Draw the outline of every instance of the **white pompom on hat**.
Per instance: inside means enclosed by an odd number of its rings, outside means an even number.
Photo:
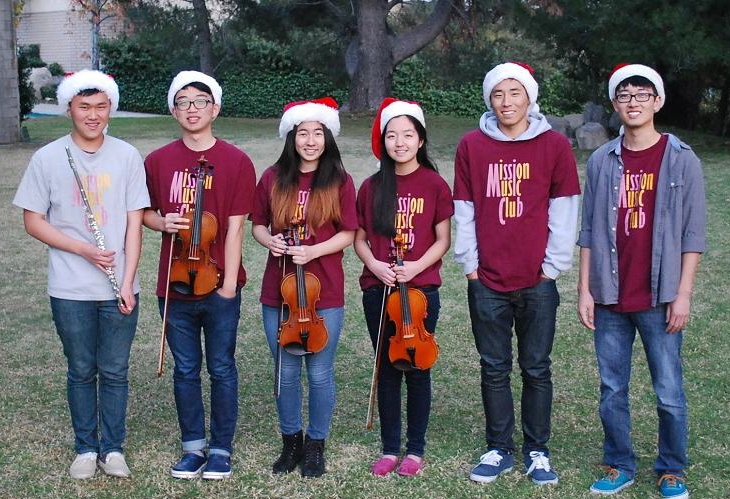
[[[209,87],[211,91],[214,103],[220,106],[222,105],[222,88],[214,78],[204,73],[197,71],[192,71],[188,70],[179,72],[172,81],[168,93],[168,106],[171,112],[174,109],[175,97],[178,91],[191,84],[196,82],[201,83]]]
[[[382,154],[381,145],[381,136],[388,122],[395,117],[405,115],[413,117],[422,124],[425,129],[426,125],[423,110],[417,102],[412,102],[399,100],[392,97],[386,97],[381,104],[377,113],[372,127],[371,138],[371,147],[376,158],[380,159]]]
[[[64,78],[59,85],[57,89],[57,98],[58,104],[63,110],[67,110],[72,99],[82,91],[91,89],[95,89],[105,93],[108,97],[111,103],[111,113],[115,112],[118,108],[119,100],[119,91],[118,86],[112,77],[100,71],[94,70],[80,70]]]
[[[527,64],[519,62],[507,62],[496,66],[486,74],[483,84],[483,97],[486,104],[487,108],[491,110],[491,103],[490,98],[493,88],[501,82],[507,79],[513,79],[519,81],[523,86],[527,92],[530,103],[530,107],[529,111],[538,111],[537,103],[538,91],[538,84],[533,76],[533,68]]]
[[[279,134],[280,138],[286,138],[287,134],[297,126],[302,123],[311,121],[321,123],[329,129],[334,137],[338,136],[340,130],[339,111],[339,107],[336,101],[331,97],[324,97],[318,99],[290,102],[284,106],[281,120],[279,128]]]
[[[617,86],[623,81],[634,76],[640,76],[645,78],[651,82],[655,87],[658,95],[665,101],[665,92],[662,78],[655,70],[647,66],[639,64],[633,64],[621,63],[614,67],[608,83],[608,94],[610,100],[614,100]]]

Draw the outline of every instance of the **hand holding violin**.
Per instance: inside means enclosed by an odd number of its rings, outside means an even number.
[[[416,261],[403,261],[401,265],[394,265],[393,268],[397,282],[401,283],[408,283],[414,278],[422,272],[422,271]]]
[[[189,229],[190,227],[190,219],[186,218],[182,216],[176,212],[168,213],[162,218],[162,231],[168,233],[176,233],[180,230]]]

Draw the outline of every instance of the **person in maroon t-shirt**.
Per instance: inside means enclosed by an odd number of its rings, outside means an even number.
[[[160,313],[166,323],[167,342],[175,362],[173,379],[175,400],[181,434],[183,456],[169,471],[174,478],[191,479],[202,475],[202,479],[225,479],[231,476],[231,455],[238,411],[238,376],[235,357],[237,329],[240,316],[241,290],[247,278],[242,263],[242,236],[244,216],[251,211],[255,186],[255,170],[249,157],[239,149],[213,135],[212,124],[220,111],[223,90],[211,76],[195,71],[182,71],[173,79],[168,94],[168,106],[181,128],[181,138],[150,153],[144,161],[152,207],[144,212],[144,225],[163,234],[159,262],[157,291]],[[184,229],[194,229],[194,213],[198,194],[202,199],[202,209],[217,220],[217,230],[211,223],[202,225],[201,231],[212,232],[215,238],[194,247],[192,230],[176,239],[173,246],[173,235]],[[210,377],[210,438],[206,440],[205,415],[200,376],[202,366],[201,329],[204,334],[205,359]],[[208,270],[206,280],[196,280],[198,273],[188,271],[185,257],[197,254],[213,266],[218,279]],[[203,156],[212,170],[204,177],[195,175]]]
[[[689,147],[672,134],[659,132],[655,126],[655,116],[666,102],[663,80],[653,68],[639,64],[620,64],[614,68],[608,82],[608,95],[622,124],[621,134],[592,153],[587,163],[579,242],[580,254],[578,293],[578,312],[581,323],[593,332],[600,382],[599,412],[603,428],[603,475],[590,486],[590,492],[607,495],[614,494],[633,484],[637,473],[637,461],[632,442],[629,398],[633,348],[638,331],[643,346],[655,394],[658,419],[657,454],[654,465],[659,491],[664,498],[685,499],[690,496],[685,481],[685,470],[688,465],[688,416],[686,395],[683,387],[682,354],[683,332],[688,323],[695,277],[701,256],[706,248],[706,212],[703,174],[700,160]]]
[[[353,247],[365,265],[360,280],[366,321],[375,352],[379,357],[379,372],[375,373],[381,430],[382,456],[372,464],[372,474],[383,477],[395,470],[402,476],[413,476],[420,473],[424,464],[425,437],[431,407],[431,384],[430,367],[413,366],[414,362],[392,364],[389,354],[389,345],[396,333],[396,325],[386,314],[384,306],[388,292],[400,283],[420,290],[427,299],[426,316],[423,322],[425,331],[434,335],[440,307],[439,295],[441,259],[450,246],[450,218],[454,212],[450,189],[427,154],[427,139],[423,112],[419,104],[386,98],[381,105],[372,128],[372,145],[374,154],[380,161],[380,171],[365,180],[359,190],[357,201],[359,226]],[[405,375],[407,390],[407,437],[405,458],[398,464],[401,445],[401,386]],[[394,239],[397,235],[404,249],[402,265],[394,264]],[[426,350],[434,349],[429,343],[421,342]],[[397,297],[391,296],[388,303]]]
[[[513,468],[515,448],[514,438],[515,420],[510,378],[513,363],[512,336],[516,336],[522,383],[521,423],[523,436],[522,451],[525,472],[535,484],[558,484],[558,476],[550,464],[548,442],[550,437],[553,390],[550,356],[556,329],[556,312],[560,301],[555,280],[572,265],[580,189],[576,163],[567,137],[553,130],[537,106],[538,85],[529,66],[511,62],[498,65],[486,74],[483,85],[484,99],[490,111],[482,115],[478,129],[467,133],[459,143],[455,159],[454,190],[456,233],[454,253],[467,278],[470,317],[475,344],[480,356],[482,397],[485,416],[487,449],[471,472],[470,480],[487,484]]]
[[[253,237],[270,251],[262,282],[261,299],[264,330],[276,365],[277,408],[283,441],[282,452],[273,465],[273,473],[290,473],[303,460],[301,472],[304,477],[320,477],[325,471],[324,446],[328,435],[335,402],[334,360],[344,317],[344,289],[343,250],[352,243],[357,226],[354,183],[344,168],[335,140],[340,127],[337,105],[331,97],[317,100],[291,103],[285,106],[279,129],[280,136],[285,139],[284,149],[276,163],[265,171],[257,186],[254,208],[251,216]],[[301,341],[281,345],[279,339],[280,325],[287,324],[292,307],[303,310],[305,301],[308,311],[302,313],[313,325],[320,316],[326,325],[328,340],[322,349],[308,349],[309,329],[297,335]],[[314,304],[297,296],[284,301],[281,289],[282,279],[298,270],[312,274],[310,282],[316,277],[320,284],[319,300]],[[306,364],[309,390],[309,420],[305,437],[303,433],[301,371],[303,359]],[[322,338],[322,330],[313,330],[311,339]],[[284,286],[295,295],[298,286]]]

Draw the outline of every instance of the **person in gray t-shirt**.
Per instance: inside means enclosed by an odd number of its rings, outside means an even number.
[[[72,121],[71,133],[44,146],[34,154],[12,202],[22,209],[26,232],[49,247],[48,285],[53,319],[68,362],[67,395],[75,437],[76,456],[69,470],[71,477],[79,479],[92,478],[98,464],[107,475],[129,477],[131,473],[125,462],[122,445],[126,435],[129,354],[137,323],[139,286],[137,270],[141,249],[143,211],[149,204],[142,158],[134,147],[105,133],[111,113],[117,109],[119,98],[118,87],[112,78],[98,71],[83,70],[64,79],[58,88],[58,101]]]

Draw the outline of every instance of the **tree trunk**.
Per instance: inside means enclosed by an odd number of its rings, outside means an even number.
[[[724,137],[730,134],[730,76],[725,78],[725,82],[722,88],[718,109],[719,126],[718,124],[717,134]]]
[[[0,0],[0,95],[2,102],[0,106],[0,144],[16,143],[19,139],[20,107],[19,99],[17,59],[16,54],[15,31],[13,20],[14,13],[13,6],[13,0]]]
[[[212,41],[210,29],[209,14],[205,0],[192,0],[193,7],[195,15],[195,21],[198,34],[198,43],[199,53],[200,71],[212,76],[214,70],[212,54]]]
[[[356,5],[357,28],[358,34],[349,48],[347,65],[351,73],[350,96],[349,107],[351,111],[363,111],[376,109],[384,98],[390,94],[394,68],[402,61],[418,52],[437,36],[446,26],[458,3],[452,0],[438,0],[431,15],[422,23],[410,31],[396,36],[390,30],[387,24],[388,2],[381,0],[359,0]]]

